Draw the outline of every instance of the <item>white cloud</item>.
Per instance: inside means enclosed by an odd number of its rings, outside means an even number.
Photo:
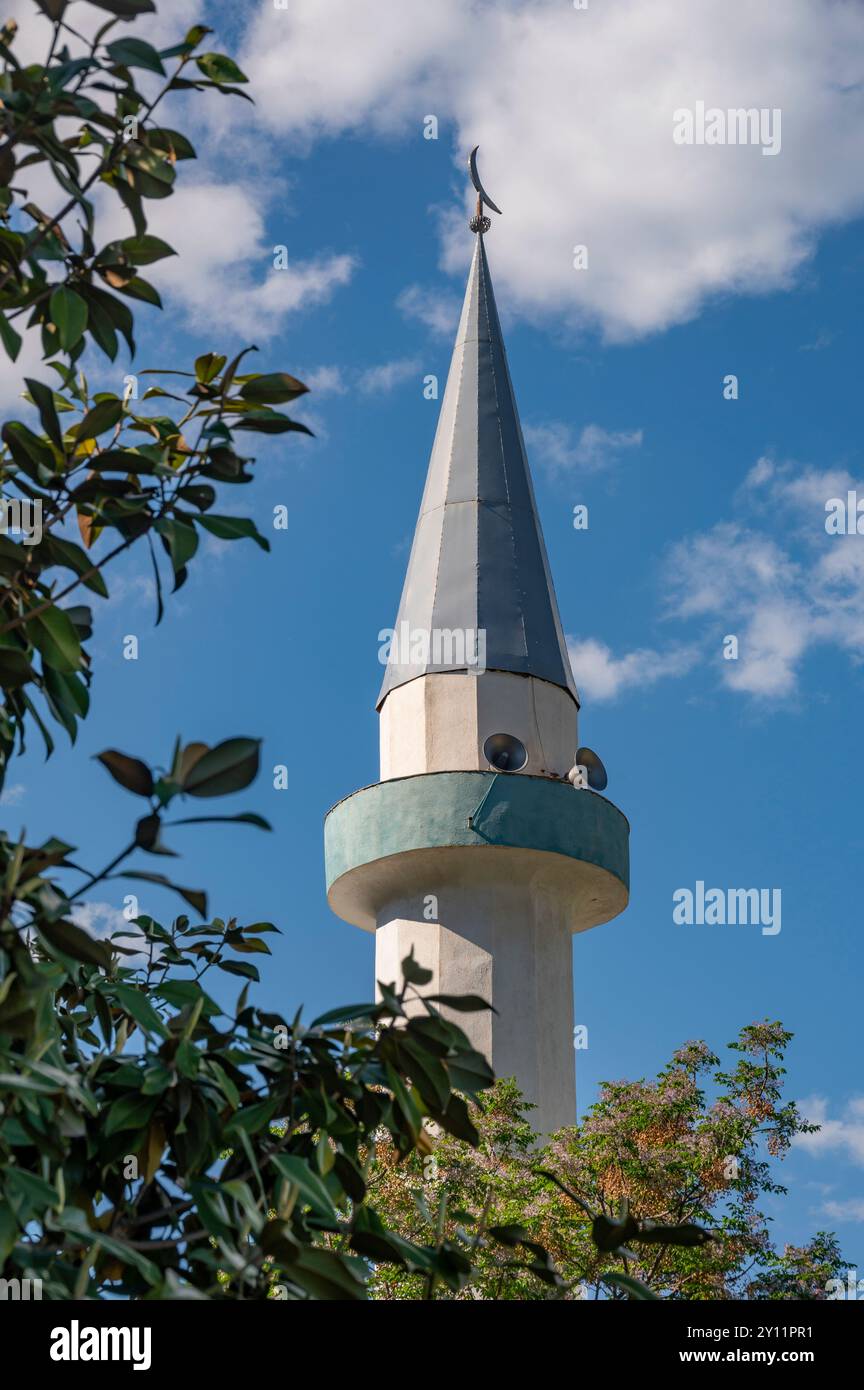
[[[322,254],[303,261],[289,256],[287,269],[274,269],[274,248],[266,238],[263,211],[267,201],[260,188],[217,181],[183,182],[181,178],[172,197],[148,205],[149,230],[169,242],[178,255],[160,262],[152,278],[174,303],[182,305],[192,326],[203,329],[218,327],[255,342],[265,342],[279,332],[287,316],[328,300],[336,290],[349,282],[357,265],[354,257],[347,254]],[[113,206],[106,208],[103,230],[107,236],[128,234],[124,210]]]
[[[361,392],[372,395],[387,394],[396,387],[417,376],[420,369],[420,364],[417,359],[399,359],[361,370],[358,379],[358,386]]]
[[[348,387],[341,367],[333,365],[322,365],[317,368],[299,372],[300,377],[305,385],[320,398],[329,395],[342,395],[347,392]]]
[[[665,678],[681,676],[691,670],[699,658],[696,647],[674,647],[664,652],[648,649],[637,649],[621,657],[615,657],[609,647],[593,638],[580,640],[568,636],[567,645],[575,680],[581,696],[594,703],[613,700],[624,691],[635,687],[646,688]]]
[[[814,1095],[800,1102],[799,1108],[804,1118],[810,1122],[820,1124],[820,1129],[814,1134],[799,1134],[793,1141],[795,1146],[817,1157],[827,1153],[839,1153],[864,1167],[864,1097],[856,1097],[849,1101],[838,1119],[829,1118],[829,1102],[826,1097]]]
[[[329,396],[343,396],[353,389],[365,395],[385,395],[419,374],[421,365],[417,358],[400,358],[391,361],[362,368],[325,365],[298,373],[301,378],[318,399]]]
[[[800,604],[779,602],[758,604],[745,624],[740,637],[739,660],[726,663],[725,682],[729,688],[759,697],[784,697],[793,693],[797,685],[798,665],[808,647],[812,635],[808,611]]]
[[[864,202],[864,89],[864,9],[854,2],[814,6],[810,0],[729,0],[721,6],[710,0],[623,0],[578,11],[561,0],[511,0],[494,6],[479,0],[376,0],[374,25],[354,0],[294,0],[286,11],[262,5],[250,26],[241,59],[259,102],[250,118],[280,139],[308,141],[344,133],[404,135],[418,142],[427,113],[454,129],[460,171],[466,150],[479,141],[484,181],[505,213],[494,229],[494,270],[503,300],[531,317],[599,326],[609,340],[628,339],[688,320],[714,295],[787,289],[812,255],[820,230],[858,214]],[[681,146],[672,141],[673,113],[701,101],[716,107],[780,108],[783,150],[772,159],[747,146]],[[442,218],[445,265],[461,270],[471,250],[462,212]],[[589,270],[573,269],[573,246],[588,246]],[[473,197],[459,172],[466,214]]]
[[[7,807],[17,806],[22,800],[26,793],[26,786],[23,784],[14,784],[4,788],[1,796],[0,794],[0,805]]]
[[[604,470],[616,462],[622,451],[640,447],[643,441],[643,430],[610,431],[596,424],[586,425],[574,441],[572,429],[561,421],[525,426],[524,435],[533,455],[542,466],[554,473],[577,470],[596,472]]]
[[[840,467],[820,470],[765,456],[758,459],[737,494],[737,505],[752,515],[752,524],[729,519],[671,544],[661,567],[662,617],[700,627],[696,638],[665,652],[650,649],[616,657],[607,646],[591,638],[572,643],[572,657],[577,680],[594,699],[612,699],[624,690],[666,676],[685,675],[695,664],[697,650],[712,660],[726,689],[765,701],[785,700],[797,694],[803,661],[817,645],[830,645],[846,653],[856,665],[864,663],[864,535],[829,535],[825,529],[825,503],[831,498],[845,499],[848,490],[864,496],[864,483]],[[728,635],[738,638],[737,659],[723,659],[721,644]],[[758,527],[763,512],[776,522],[779,539]]]
[[[842,1201],[829,1200],[824,1203],[822,1210],[831,1220],[842,1222],[864,1222],[864,1198],[855,1198]]]
[[[406,318],[420,321],[436,336],[451,338],[457,328],[461,306],[461,300],[457,295],[415,285],[408,286],[397,298],[397,306]]]
[[[828,329],[820,329],[813,341],[800,345],[799,350],[818,352],[825,350],[833,344],[836,335]]]
[[[782,548],[768,536],[731,522],[720,522],[709,531],[695,534],[671,546],[666,565],[668,606],[679,617],[728,612],[757,598],[780,599],[797,580],[797,568]]]
[[[722,662],[722,679],[727,688],[767,699],[785,698],[797,692],[803,660],[816,644],[828,644],[847,652],[855,663],[864,662],[864,537],[855,534],[834,536],[825,533],[826,502],[833,497],[844,499],[850,489],[864,495],[864,485],[843,468],[817,469],[761,457],[749,472],[737,499],[757,517],[764,511],[778,526],[780,540],[757,528],[726,521],[672,545],[665,564],[666,614],[682,619],[704,618],[739,638],[739,660]]]

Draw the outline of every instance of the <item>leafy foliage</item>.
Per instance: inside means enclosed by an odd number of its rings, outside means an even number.
[[[108,1291],[134,1298],[214,1297],[364,1298],[370,1261],[392,1260],[456,1290],[471,1270],[448,1241],[411,1242],[389,1231],[367,1197],[367,1175],[382,1137],[401,1155],[431,1150],[427,1118],[444,1132],[476,1141],[466,1102],[493,1080],[486,1062],[430,1002],[421,1016],[406,1013],[412,984],[382,986],[382,1001],[334,1011],[308,1025],[253,1007],[247,996],[274,925],[207,919],[206,896],[199,890],[176,887],[197,915],[179,917],[167,928],[145,914],[104,942],[74,923],[76,901],[139,849],[167,853],[159,838],[163,810],[178,798],[242,789],[257,773],[257,745],[232,739],[214,749],[178,745],[167,771],[112,751],[100,758],[119,784],[151,802],[126,851],[72,892],[59,882],[73,872],[70,845],[52,840],[34,851],[0,837],[4,897],[0,942],[0,1259],[5,1277],[40,1278],[47,1299],[97,1297]],[[207,988],[213,970],[245,980],[234,1008],[226,1013]],[[123,869],[121,877],[168,884],[162,875]],[[409,958],[405,977],[418,972]]]
[[[142,538],[150,549],[157,587],[157,622],[163,611],[163,582],[156,555],[163,552],[173,591],[184,584],[203,532],[225,541],[248,538],[266,550],[268,545],[249,518],[221,512],[216,489],[251,482],[253,460],[239,449],[238,432],[277,434],[309,430],[274,407],[296,400],[307,388],[289,373],[240,371],[249,348],[232,359],[212,351],[199,357],[192,370],[156,369],[138,374],[154,378],[137,402],[137,378],[127,377],[123,392],[91,391],[78,363],[85,351],[114,361],[122,343],[135,354],[133,301],[161,307],[160,294],[140,272],[175,252],[147,229],[147,203],[173,194],[178,164],[196,157],[187,137],[158,123],[155,110],[170,92],[211,89],[237,94],[246,79],[230,58],[198,50],[210,30],[196,25],[179,45],[158,52],[140,38],[113,36],[118,25],[156,8],[133,0],[96,6],[109,14],[84,52],[70,52],[66,5],[59,2],[39,6],[54,21],[50,55],[45,65],[23,65],[15,58],[15,24],[6,25],[0,41],[4,69],[0,85],[0,341],[13,361],[21,348],[20,325],[40,334],[48,379],[26,378],[24,398],[35,409],[31,418],[2,424],[0,457],[0,680],[5,698],[0,720],[0,778],[31,721],[40,729],[48,754],[53,750],[51,719],[73,738],[89,707],[91,608],[79,601],[82,589],[106,599],[105,567]],[[99,244],[94,194],[99,187],[117,196],[131,219],[130,236]],[[62,207],[49,215],[28,197],[28,170],[50,170],[63,195]],[[139,84],[154,75],[164,78],[148,96]],[[11,523],[23,523],[21,541],[11,539]]]
[[[544,1144],[531,1128],[529,1107],[512,1081],[500,1081],[480,1098],[475,1119],[481,1142],[472,1150],[444,1136],[436,1148],[434,1166],[415,1158],[402,1165],[382,1147],[372,1179],[373,1198],[391,1224],[416,1239],[443,1192],[447,1194],[447,1235],[516,1225],[545,1252],[559,1277],[546,1282],[542,1271],[509,1263],[500,1249],[479,1243],[474,1254],[474,1273],[458,1296],[465,1298],[537,1300],[550,1298],[825,1299],[827,1283],[847,1270],[835,1237],[820,1231],[806,1246],[775,1249],[759,1199],[785,1193],[773,1177],[771,1159],[782,1158],[795,1134],[813,1130],[782,1096],[784,1052],[791,1035],[776,1022],[745,1027],[730,1049],[738,1061],[727,1070],[702,1042],[681,1048],[655,1081],[606,1083],[581,1125],[561,1131]],[[421,1285],[401,1271],[381,1267],[375,1274],[375,1298],[419,1298]]]

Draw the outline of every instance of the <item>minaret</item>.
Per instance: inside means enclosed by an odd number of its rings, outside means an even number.
[[[501,1077],[513,1076],[536,1107],[531,1120],[543,1134],[575,1121],[571,935],[616,917],[629,901],[629,826],[622,813],[575,772],[573,763],[592,761],[587,749],[576,759],[578,703],[551,577],[484,247],[490,222],[482,207],[496,209],[480,185],[474,152],[470,168],[478,194],[475,249],[394,634],[380,695],[380,780],[336,804],[324,821],[328,902],[340,918],[376,933],[376,979],[388,984],[401,978],[400,963],[412,948],[418,962],[433,972],[428,994],[481,994],[496,1011],[452,1014]],[[591,783],[606,784],[589,766]]]

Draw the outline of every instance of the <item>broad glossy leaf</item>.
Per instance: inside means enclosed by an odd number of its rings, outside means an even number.
[[[131,757],[113,749],[108,749],[95,756],[101,762],[120,785],[137,795],[150,798],[153,791],[153,778],[150,769],[141,760]]]
[[[129,67],[139,67],[163,76],[165,71],[157,51],[148,42],[132,37],[125,37],[104,45],[114,64]]]
[[[245,738],[234,738],[226,741],[209,750],[196,760],[182,781],[183,790],[192,796],[207,797],[228,794],[244,788],[253,781],[258,772],[261,740]]]
[[[144,992],[131,985],[120,983],[113,983],[105,991],[145,1032],[152,1033],[164,1038],[169,1034],[160,1016]]]
[[[248,78],[229,56],[211,52],[196,57],[196,63],[199,69],[206,77],[220,85],[227,83],[231,84],[248,82]]]
[[[62,433],[55,404],[53,390],[41,382],[25,377],[25,383],[32,398],[38,409],[43,430],[57,447],[62,450]]]
[[[256,375],[243,382],[239,394],[246,401],[267,405],[286,403],[309,391],[308,388],[296,378],[286,373],[279,373]]]
[[[227,361],[227,357],[213,352],[209,352],[198,357],[195,362],[195,373],[197,381],[202,384],[207,385],[216,379]]]
[[[272,1165],[281,1175],[298,1188],[302,1201],[309,1206],[317,1214],[330,1219],[336,1219],[337,1211],[329,1191],[318,1174],[312,1170],[304,1160],[293,1155],[274,1155],[271,1161]]]
[[[123,404],[119,398],[101,400],[87,411],[80,423],[74,427],[74,433],[77,441],[96,439],[99,435],[116,426],[123,414]]]
[[[39,919],[38,924],[39,932],[53,948],[65,955],[87,964],[95,964],[107,970],[111,968],[111,951],[107,943],[95,939],[80,927],[68,921],[51,922]]]
[[[156,6],[153,0],[89,0],[89,3],[95,6],[121,18],[133,18],[143,14],[156,13]]]
[[[124,1130],[145,1130],[158,1103],[158,1098],[136,1094],[122,1096],[109,1108],[104,1132],[108,1135]]]
[[[56,536],[50,535],[44,543],[45,554],[50,564],[62,565],[80,576],[85,586],[103,597],[108,597],[108,591],[101,573],[97,570],[93,570],[93,562],[84,550],[75,543]]]
[[[81,648],[79,638],[74,625],[67,613],[53,606],[35,616],[28,624],[28,630],[33,642],[49,665],[62,672],[73,672],[81,666]]]
[[[172,890],[204,917],[207,915],[207,897],[205,892],[201,890],[196,890],[178,885],[163,875],[144,871],[125,871],[117,876],[126,879],[149,882]]]
[[[270,548],[269,541],[260,535],[254,523],[251,519],[239,517],[217,516],[208,513],[198,518],[198,522],[204,529],[221,539],[232,540],[243,538],[250,538],[263,549],[268,552]]]
[[[52,292],[49,301],[49,310],[51,318],[56,326],[60,345],[63,350],[68,350],[74,347],[81,338],[87,325],[88,314],[86,302],[80,295],[66,286],[62,284]]]

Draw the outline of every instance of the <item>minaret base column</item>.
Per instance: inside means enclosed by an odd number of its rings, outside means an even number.
[[[575,1077],[573,1048],[572,943],[567,906],[556,893],[537,886],[505,883],[492,886],[444,886],[425,895],[429,908],[437,908],[438,921],[418,919],[416,896],[411,906],[414,915],[405,915],[407,904],[389,904],[382,912],[376,934],[376,980],[388,983],[401,980],[401,961],[412,952],[417,963],[433,973],[432,981],[418,989],[419,994],[477,995],[495,1005],[495,1011],[459,1012],[442,1005],[441,1012],[464,1030],[477,1050],[484,1055],[499,1078],[515,1077],[526,1099],[535,1106],[527,1119],[542,1135],[575,1122]]]

